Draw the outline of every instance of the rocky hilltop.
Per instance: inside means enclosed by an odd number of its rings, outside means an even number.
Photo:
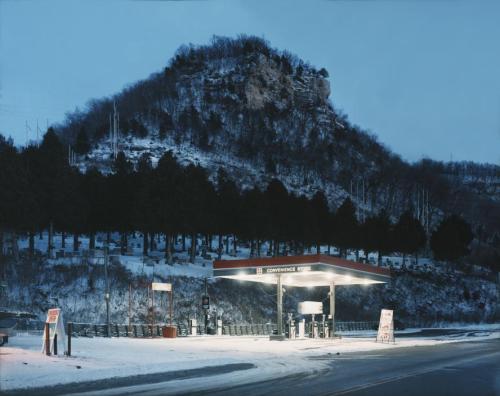
[[[114,113],[114,103],[119,114],[119,130],[118,149],[135,161],[144,153],[149,153],[154,164],[165,151],[172,151],[180,162],[201,164],[212,176],[222,167],[244,189],[255,185],[264,186],[274,177],[279,178],[290,191],[311,196],[315,191],[324,190],[332,206],[337,206],[349,195],[362,213],[369,214],[383,208],[395,217],[409,207],[414,207],[419,218],[424,216],[423,207],[429,203],[426,221],[432,226],[447,213],[459,213],[476,227],[481,227],[494,246],[500,230],[500,167],[486,164],[454,163],[444,164],[426,159],[411,165],[378,142],[377,138],[351,123],[330,101],[331,86],[329,73],[324,69],[319,70],[286,51],[278,51],[261,38],[242,36],[235,39],[215,36],[209,46],[182,46],[164,70],[132,85],[112,97],[89,102],[86,110],[72,114],[57,128],[60,135],[76,152],[75,164],[83,169],[95,166],[108,173],[111,169],[113,156],[110,135],[110,118]]]

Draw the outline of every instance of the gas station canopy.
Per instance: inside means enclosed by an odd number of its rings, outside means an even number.
[[[389,282],[390,276],[390,270],[326,255],[305,255],[303,256],[288,256],[257,258],[237,260],[215,260],[213,266],[213,276],[223,278],[264,283],[277,284],[279,279],[282,285],[301,287],[311,287],[337,285],[365,285]]]
[[[283,329],[283,286],[312,287],[329,286],[331,331],[330,337],[335,338],[335,287],[341,285],[366,285],[389,282],[390,278],[390,270],[335,257],[319,255],[287,256],[257,258],[238,260],[215,260],[213,266],[213,277],[276,284],[277,308],[277,335],[271,335],[269,339],[282,340],[286,338]]]

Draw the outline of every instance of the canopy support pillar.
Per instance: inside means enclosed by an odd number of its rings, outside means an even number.
[[[332,282],[330,285],[330,294],[329,292],[330,300],[330,317],[332,326],[332,330],[330,334],[330,338],[334,338],[335,336],[335,284]]]
[[[276,274],[277,296],[277,335],[270,335],[270,340],[285,340],[285,336],[283,330],[283,290],[281,276],[280,274]]]

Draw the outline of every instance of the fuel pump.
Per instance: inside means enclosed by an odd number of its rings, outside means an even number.
[[[304,318],[300,320],[299,325],[299,332],[298,337],[301,338],[305,338],[305,320]]]
[[[295,322],[294,322],[292,313],[288,313],[288,338],[291,339],[295,339],[296,337],[296,333]]]
[[[325,318],[326,320],[326,316],[324,313],[322,316],[322,337],[324,338],[328,338],[328,329],[326,325]]]

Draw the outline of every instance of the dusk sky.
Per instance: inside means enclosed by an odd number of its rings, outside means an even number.
[[[264,37],[276,48],[290,51],[318,68],[324,67],[330,72],[331,98],[336,108],[346,113],[351,121],[378,136],[379,140],[405,159],[412,161],[427,157],[440,160],[470,160],[500,164],[500,0],[428,0],[422,1],[402,0],[218,1],[113,0],[109,1],[0,0],[0,133],[12,136],[18,145],[26,142],[26,121],[31,128],[29,139],[36,137],[36,120],[44,131],[47,123],[63,122],[65,112],[84,108],[88,100],[114,94],[127,85],[162,69],[181,44],[208,44],[212,35],[235,36],[242,33]]]

